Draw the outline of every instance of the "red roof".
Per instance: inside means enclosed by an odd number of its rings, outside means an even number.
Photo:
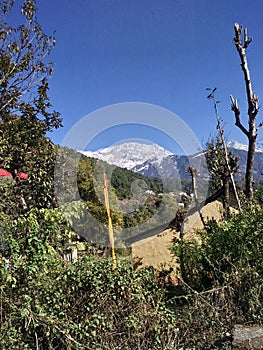
[[[0,169],[0,176],[4,176],[9,177],[13,175],[9,172],[3,169]]]
[[[4,169],[0,169],[0,176],[11,177],[12,177],[12,174]],[[18,178],[27,180],[28,178],[28,174],[21,172],[17,175]]]
[[[28,174],[21,172],[16,176],[19,178],[27,180],[28,178]]]

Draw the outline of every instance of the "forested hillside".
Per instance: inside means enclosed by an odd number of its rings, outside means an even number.
[[[168,225],[175,215],[180,198],[179,187],[170,185],[168,189],[164,189],[162,180],[158,179],[150,179],[129,170],[110,165],[105,162],[86,157],[73,150],[65,148],[60,148],[56,161],[56,169],[55,184],[57,199],[57,205],[59,205],[68,213],[72,207],[79,208],[72,218],[76,232],[90,240],[100,241],[101,244],[108,244],[107,222],[108,220],[105,205],[104,191],[105,183],[104,175],[107,175],[107,180],[112,222],[116,235],[117,244],[121,246],[125,240],[157,226],[164,225]],[[171,188],[175,192],[168,192]],[[85,209],[81,209],[84,205]]]

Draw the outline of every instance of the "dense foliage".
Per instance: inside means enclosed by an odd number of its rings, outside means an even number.
[[[233,215],[230,219],[225,219],[219,224],[214,221],[209,222],[206,230],[200,231],[196,239],[184,239],[177,241],[172,250],[180,260],[182,277],[184,281],[184,289],[180,296],[171,301],[174,307],[183,301],[182,316],[185,323],[183,327],[187,327],[191,338],[185,343],[189,346],[199,344],[200,348],[206,345],[210,346],[215,343],[221,343],[230,342],[230,338],[225,337],[226,334],[230,335],[234,324],[262,324],[263,316],[262,309],[263,292],[262,288],[263,264],[262,258],[263,240],[263,209],[258,203],[250,203],[243,214]],[[261,202],[261,196],[258,192],[258,197]],[[189,329],[189,321],[193,328]]]
[[[67,263],[63,258],[63,247],[67,235],[66,226],[59,210],[44,210],[34,210],[22,216],[15,222],[6,222],[2,227],[8,247],[6,253],[10,260],[9,268],[4,268],[3,262],[0,270],[1,288],[1,349],[26,349],[115,349],[119,347],[125,349],[165,349],[174,344],[177,332],[171,312],[165,307],[162,292],[154,282],[153,270],[144,270],[136,273],[128,263],[120,263],[118,267],[118,275],[114,274],[111,263],[107,258],[99,258],[96,254],[96,248],[86,243],[86,254],[82,256],[73,264]]]
[[[52,74],[52,64],[47,61],[47,57],[55,42],[54,38],[45,34],[37,21],[35,1],[31,0],[24,1],[21,8],[21,19],[22,23],[15,27],[10,26],[7,21],[11,10],[15,6],[15,2],[11,0],[2,0],[0,11],[1,25],[0,38],[1,42],[0,55],[0,150],[0,167],[10,171],[17,184],[9,188],[7,196],[11,196],[10,200],[14,202],[19,198],[20,204],[16,203],[16,208],[24,210],[37,206],[52,207],[54,198],[52,192],[53,166],[55,154],[55,147],[45,136],[47,132],[61,126],[61,119],[58,113],[52,110],[48,95],[49,84],[48,79]],[[17,176],[20,171],[31,174],[29,180],[26,184],[18,181]],[[12,197],[12,191],[16,192],[16,197]]]

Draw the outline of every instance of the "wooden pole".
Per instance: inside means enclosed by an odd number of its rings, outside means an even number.
[[[108,193],[108,180],[105,172],[104,174],[104,189],[105,205],[107,213],[108,219],[108,226],[109,238],[109,242],[111,247],[112,259],[113,268],[115,275],[117,272],[117,261],[115,253],[114,241],[114,237],[112,223],[110,212],[109,198]]]
[[[192,182],[192,188],[194,196],[195,204],[195,205],[197,209],[201,220],[204,227],[205,228],[206,228],[206,224],[201,210],[198,198],[197,184],[196,179],[197,174],[198,176],[198,171],[195,167],[191,166],[190,166],[188,167],[187,168],[187,172],[189,172],[191,176]]]

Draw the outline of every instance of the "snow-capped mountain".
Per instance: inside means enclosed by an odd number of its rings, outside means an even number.
[[[138,170],[143,168],[145,163],[146,162],[156,166],[159,166],[164,158],[165,158],[173,154],[160,146],[156,144],[144,144],[136,142],[127,142],[119,144],[93,152],[89,151],[78,151],[80,152],[88,157],[96,158],[107,162],[107,163],[131,170],[138,167]]]
[[[231,148],[237,150],[248,151],[248,145],[243,144],[238,142],[239,141],[230,141],[228,144],[228,146],[231,150]],[[263,149],[259,148],[256,148],[256,152],[260,152],[263,153]]]
[[[202,159],[199,157],[195,159],[191,156],[181,155],[173,155],[171,152],[156,144],[143,144],[136,142],[127,142],[125,143],[119,144],[93,152],[87,151],[78,151],[81,153],[89,157],[96,158],[107,162],[107,163],[131,170],[147,177],[156,178],[188,178],[189,176],[186,169],[190,164],[195,166],[199,169],[201,168],[200,163]]]
[[[195,166],[200,171],[200,175],[204,178],[206,178],[208,173],[205,164],[205,152],[202,152],[196,155],[175,155],[156,144],[143,144],[136,142],[128,142],[119,144],[93,152],[89,151],[78,151],[88,157],[95,158],[105,161],[110,164],[118,166],[122,168],[126,168],[147,177],[156,178],[179,178],[183,179],[190,177],[186,170],[189,165]],[[239,173],[236,177],[242,179],[245,175],[247,152],[247,146],[236,141],[230,141],[228,146],[232,153],[239,157]],[[254,176],[255,180],[260,180],[262,176],[263,162],[263,149],[257,149],[255,156]]]
[[[244,178],[246,171],[247,154],[248,146],[240,143],[236,141],[232,141],[228,143],[228,147],[230,150],[234,155],[239,157],[239,170],[237,175],[236,176],[237,179],[241,179]],[[253,174],[254,180],[258,181],[262,181],[263,165],[263,149],[260,148],[256,148],[255,156],[254,161],[254,167]]]

